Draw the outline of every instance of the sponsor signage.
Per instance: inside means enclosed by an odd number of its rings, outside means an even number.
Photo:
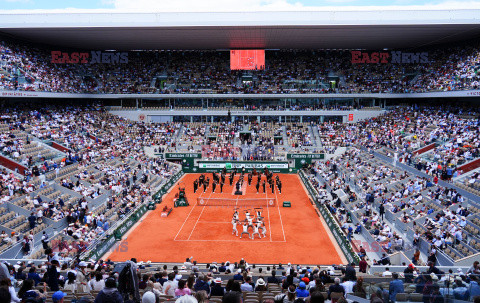
[[[304,165],[306,165],[311,164],[313,160],[324,160],[325,158],[325,154],[316,154],[303,153],[299,154],[287,154],[287,159],[291,159],[294,160],[294,168],[297,170],[301,169]]]
[[[349,114],[348,117],[348,121],[353,121],[354,119],[354,115],[353,114]]]
[[[322,160],[326,157],[325,156],[324,154],[312,154],[302,153],[304,154],[298,153],[300,154],[287,154],[287,159],[313,159]]]
[[[160,203],[163,195],[168,192],[169,189],[183,176],[184,172],[182,171],[180,171],[171,178],[170,179],[167,183],[162,186],[158,192],[154,195],[153,194],[153,198],[156,203]]]
[[[178,159],[191,158],[195,158],[197,159],[202,157],[202,154],[200,153],[165,153],[165,158],[168,159]]]
[[[227,162],[221,163],[199,162],[199,168],[205,168],[203,169],[213,168],[217,168],[224,169],[222,168],[231,169],[239,168],[254,169],[252,168],[259,169],[267,168],[270,169],[288,169],[288,162],[278,163],[266,163],[244,162],[235,162],[229,163]]]
[[[100,259],[116,242],[116,241],[121,240],[122,237],[135,223],[139,219],[146,213],[148,209],[147,209],[146,205],[142,205],[125,220],[113,233],[113,234],[108,236],[102,243],[98,244],[94,250],[90,254],[89,258],[96,260]]]

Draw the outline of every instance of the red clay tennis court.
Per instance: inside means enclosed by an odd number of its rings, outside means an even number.
[[[193,182],[200,174],[187,174],[179,182],[184,182],[190,206],[174,208],[169,217],[161,217],[161,212],[165,205],[173,208],[173,199],[178,190],[177,185],[166,195],[157,209],[148,213],[125,237],[128,249],[124,251],[114,251],[107,257],[115,261],[122,261],[135,257],[139,260],[157,262],[183,262],[188,257],[193,256],[195,260],[202,263],[245,260],[251,263],[273,264],[278,263],[318,264],[322,265],[346,263],[346,260],[323,221],[317,214],[314,207],[311,203],[298,175],[278,174],[283,184],[282,194],[276,189],[273,195],[268,185],[264,194],[261,186],[259,195],[255,189],[256,176],[251,186],[246,186],[246,179],[242,188],[244,195],[234,195],[235,181],[231,187],[227,179],[222,194],[218,185],[214,194],[210,185],[204,193],[202,187],[193,194]],[[254,210],[253,204],[262,205],[264,221],[267,230],[265,238],[252,240],[247,237],[241,239],[232,234],[232,219],[235,204],[239,209],[240,219],[245,218],[244,209]],[[292,208],[282,207],[283,200],[292,202]],[[218,203],[218,198],[225,199],[226,203]],[[238,226],[239,235],[242,229]],[[239,178],[238,173],[235,180]]]

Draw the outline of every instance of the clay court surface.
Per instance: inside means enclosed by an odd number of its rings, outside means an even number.
[[[260,189],[260,194],[256,193],[255,185],[256,177],[252,180],[252,186],[243,186],[244,196],[233,196],[235,181],[231,187],[227,178],[222,194],[218,185],[215,193],[212,193],[211,183],[204,194],[202,187],[193,194],[193,182],[200,174],[187,174],[180,181],[186,185],[186,194],[191,206],[174,208],[168,217],[161,217],[161,212],[165,205],[173,208],[173,199],[178,190],[177,185],[165,196],[162,203],[158,205],[156,210],[148,212],[144,217],[124,239],[128,245],[128,251],[114,251],[108,257],[115,261],[123,261],[135,257],[139,260],[157,262],[184,262],[186,257],[193,256],[195,260],[203,263],[229,261],[233,262],[244,258],[251,263],[278,263],[319,264],[324,265],[345,263],[345,258],[338,253],[339,249],[332,241],[323,222],[316,213],[300,180],[297,175],[279,174],[283,186],[281,195],[276,188],[273,195],[268,185],[265,193]],[[232,207],[203,206],[197,205],[197,196],[207,201],[211,198],[238,199],[241,205],[241,199],[256,198],[274,198],[277,203],[273,206],[263,206],[263,215],[267,231],[266,238],[252,240],[246,237],[241,239],[233,235],[231,220],[234,211]],[[282,208],[282,201],[291,201],[292,208]],[[245,219],[244,208],[239,208],[240,220]],[[240,235],[241,226],[237,227]],[[205,174],[211,178],[212,174]],[[235,180],[239,178],[238,173]]]

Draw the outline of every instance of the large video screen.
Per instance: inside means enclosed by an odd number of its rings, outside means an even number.
[[[265,67],[265,50],[230,50],[230,66],[231,70],[263,70]]]

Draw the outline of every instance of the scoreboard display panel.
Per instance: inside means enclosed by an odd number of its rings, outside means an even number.
[[[230,50],[230,66],[231,70],[263,70],[265,67],[265,50]]]

